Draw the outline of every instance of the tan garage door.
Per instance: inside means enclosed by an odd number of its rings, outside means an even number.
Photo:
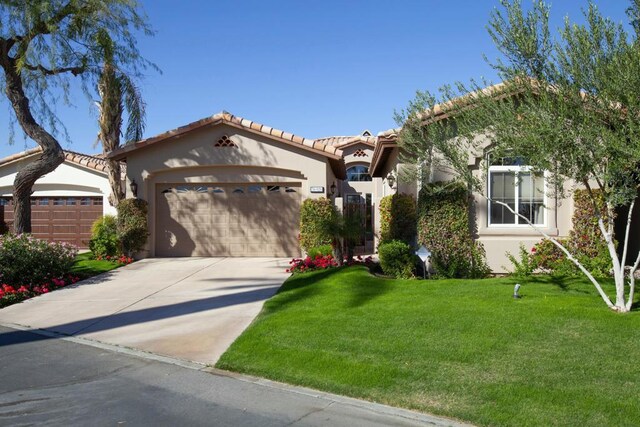
[[[299,233],[300,185],[258,184],[221,185],[215,184],[157,185],[156,232],[156,256],[266,256],[291,257],[301,255],[297,237]]]

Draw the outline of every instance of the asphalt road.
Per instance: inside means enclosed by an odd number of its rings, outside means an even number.
[[[109,349],[80,344],[72,340],[47,337],[37,334],[0,327],[0,425],[18,426],[22,425],[161,426],[281,426],[286,425],[377,426],[455,425],[445,420],[423,416],[414,417],[409,413],[378,405],[350,403],[348,399],[333,398],[325,394],[315,395],[293,387],[281,387],[268,382],[262,383],[136,356]]]

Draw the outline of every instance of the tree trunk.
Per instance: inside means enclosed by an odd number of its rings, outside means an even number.
[[[42,148],[43,152],[37,159],[18,172],[14,181],[14,189],[13,194],[15,219],[14,224],[14,232],[19,233],[31,233],[31,211],[30,198],[35,181],[44,175],[53,171],[64,161],[64,153],[57,140],[35,121],[30,109],[29,100],[24,91],[21,78],[17,71],[15,60],[9,56],[8,47],[5,45],[0,47],[0,65],[3,69],[5,76],[5,91],[17,118],[18,122],[26,134]]]
[[[120,146],[120,138],[123,108],[122,97],[122,90],[120,82],[113,67],[109,62],[105,62],[98,86],[98,89],[101,97],[100,108],[99,127],[100,125],[99,138],[103,147],[104,155],[116,149]],[[111,192],[109,196],[109,201],[115,208],[125,196],[121,184],[121,169],[119,161],[107,160],[107,169]]]

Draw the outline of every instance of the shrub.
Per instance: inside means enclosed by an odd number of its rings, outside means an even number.
[[[574,195],[574,211],[572,219],[573,227],[567,238],[559,240],[580,263],[595,276],[605,277],[611,274],[612,262],[606,244],[599,229],[595,208],[586,190],[575,190]],[[575,264],[567,259],[563,252],[548,239],[544,239],[534,246],[531,256],[536,264],[542,271],[558,275],[577,275],[581,274]],[[606,213],[604,203],[595,190],[597,204],[603,215]]]
[[[146,201],[139,199],[127,199],[120,202],[117,207],[118,212],[117,223],[117,234],[122,246],[123,251],[129,256],[138,251],[142,250],[147,242],[148,234],[147,216],[148,206]]]
[[[318,256],[323,256],[332,255],[333,253],[332,246],[330,245],[323,245],[315,247],[309,249],[307,253],[310,258],[314,259]]]
[[[519,258],[509,252],[506,252],[506,256],[512,264],[513,268],[510,274],[515,277],[528,277],[532,275],[537,268],[536,258],[530,254],[524,245],[520,243],[519,248]]]
[[[475,240],[472,232],[469,211],[469,194],[467,189],[459,183],[432,183],[421,190],[419,200],[418,242],[426,247],[432,252],[431,265],[439,276],[450,278],[478,278],[487,276],[490,270],[487,264],[483,245]]]
[[[336,222],[337,212],[331,200],[324,198],[317,199],[307,199],[301,204],[300,221],[300,245],[307,253],[313,248],[332,244],[333,237],[329,231],[328,223]]]
[[[378,253],[381,267],[384,274],[398,278],[410,278],[414,277],[415,265],[415,256],[410,246],[402,241],[395,240],[390,242],[382,243],[378,248]]]
[[[417,232],[417,216],[415,199],[411,195],[398,194],[394,194],[382,198],[379,205],[380,219],[380,244],[394,240],[399,240],[411,245],[414,243]]]
[[[26,286],[30,289],[55,279],[68,275],[77,254],[77,248],[67,243],[51,243],[37,239],[27,234],[16,235],[12,234],[0,235],[0,283],[17,288],[21,286]]]
[[[120,242],[118,238],[117,221],[116,217],[112,215],[105,215],[94,222],[92,226],[92,236],[89,243],[90,250],[96,258],[112,257],[119,255],[121,251]]]

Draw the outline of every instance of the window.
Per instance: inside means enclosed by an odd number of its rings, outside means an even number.
[[[9,204],[9,199],[7,198],[0,198],[0,206],[8,206]]]
[[[238,187],[234,189],[232,193],[235,194],[244,194],[244,189],[240,187]]]
[[[369,181],[373,181],[369,173],[367,166],[357,165],[359,166],[352,166],[347,169],[347,181],[354,182]]]
[[[491,200],[489,207],[489,225],[529,225],[525,219],[536,225],[545,225],[545,217],[544,203],[545,195],[545,182],[543,174],[534,173],[526,164],[526,160],[521,158],[506,158],[493,159],[489,158],[491,165],[489,169],[489,196]],[[498,202],[502,202],[524,217],[523,219]]]
[[[66,203],[67,206],[75,206],[76,204],[76,199],[74,198],[67,198]]]
[[[270,193],[280,193],[280,186],[267,186],[267,192]]]
[[[53,203],[54,206],[64,206],[66,199],[56,198]]]
[[[91,198],[81,198],[80,203],[81,206],[90,206],[91,204]]]
[[[248,191],[250,194],[259,193],[261,192],[263,187],[259,185],[252,185],[248,186]]]

